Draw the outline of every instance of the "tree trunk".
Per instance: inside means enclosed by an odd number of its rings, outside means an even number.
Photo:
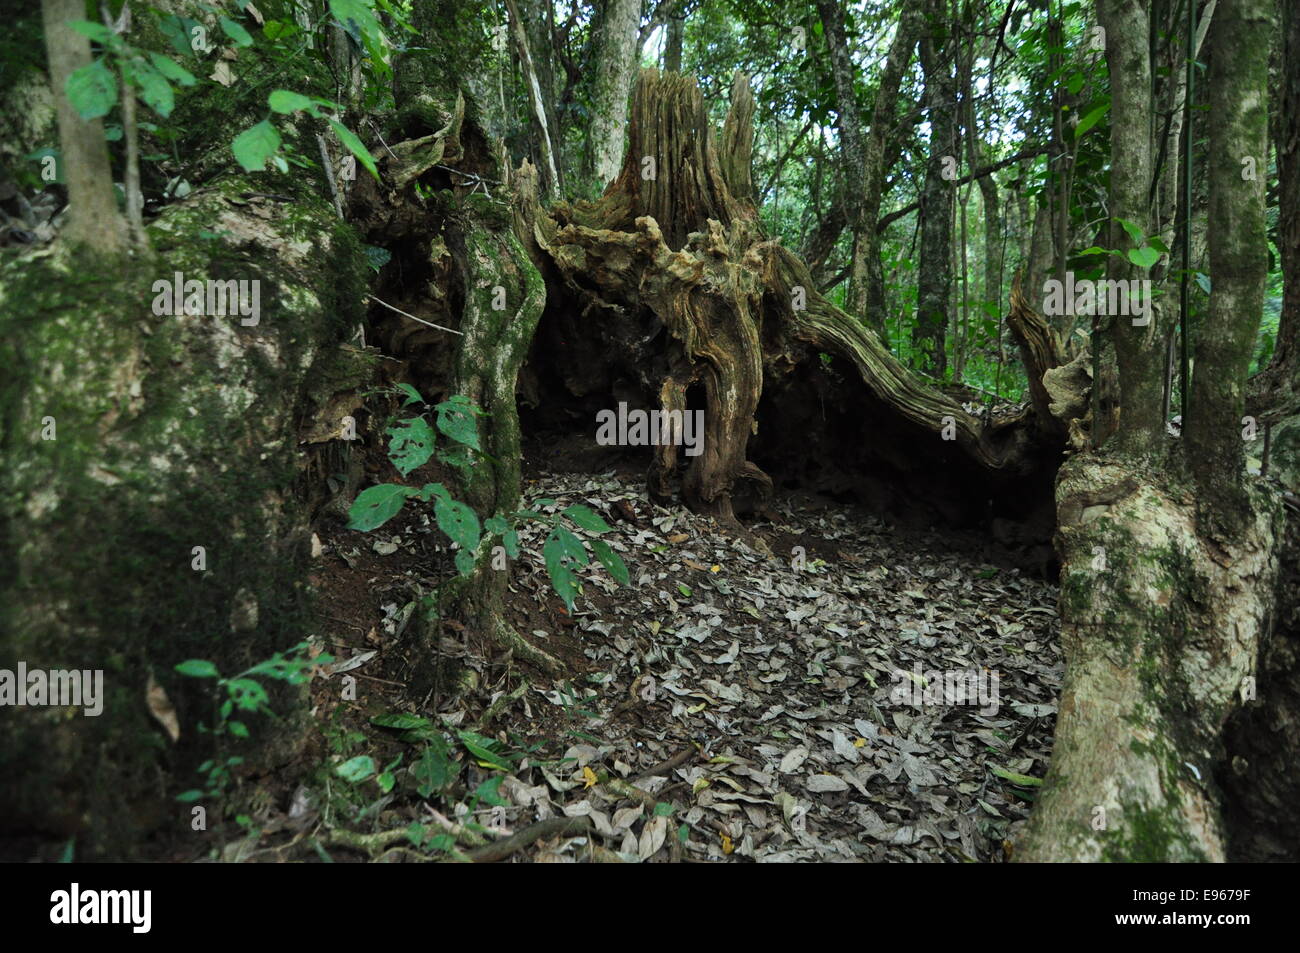
[[[635,66],[640,8],[640,0],[607,0],[595,38],[591,88],[592,106],[588,151],[585,161],[586,177],[602,188],[618,174],[623,150],[625,122],[627,118],[628,98]]]
[[[1160,366],[1139,354],[1125,321],[1112,326],[1123,385],[1119,438],[1098,452],[1076,455],[1062,467],[1057,484],[1057,547],[1063,560],[1060,609],[1066,670],[1051,766],[1018,856],[1026,860],[1223,860],[1227,854],[1216,771],[1223,757],[1223,725],[1253,684],[1257,652],[1271,621],[1276,580],[1280,506],[1270,490],[1246,484],[1238,430],[1249,351],[1259,319],[1265,277],[1262,184],[1242,180],[1239,155],[1261,155],[1265,142],[1269,0],[1228,0],[1220,3],[1213,30],[1211,138],[1215,273],[1211,309],[1217,327],[1201,332],[1184,453],[1167,472],[1157,473],[1149,461],[1161,458],[1168,441],[1148,423],[1160,410]],[[1115,85],[1113,203],[1116,214],[1141,210],[1132,193],[1139,185],[1118,164],[1122,155],[1141,167],[1148,131],[1145,92],[1134,102]],[[1144,9],[1121,0],[1100,0],[1112,75],[1139,76],[1146,50]],[[1153,445],[1139,446],[1135,435],[1145,434]]]
[[[679,12],[675,11],[669,16],[664,50],[664,71],[669,72],[681,72],[685,25],[687,14],[684,9]]]
[[[1151,232],[1148,212],[1152,164],[1151,150],[1150,27],[1148,3],[1143,0],[1098,0],[1098,18],[1106,33],[1106,55],[1110,76],[1124,78],[1112,88],[1111,124],[1110,237],[1107,247],[1124,252],[1135,244],[1116,219],[1125,219],[1147,235]],[[1150,299],[1142,298],[1150,309],[1146,320],[1122,314],[1102,316],[1100,326],[1109,329],[1117,361],[1121,412],[1116,437],[1125,452],[1144,455],[1164,446],[1162,351],[1156,331],[1161,318]],[[1147,273],[1126,260],[1110,256],[1106,276],[1114,282],[1145,278]]]
[[[946,369],[945,330],[948,322],[951,293],[950,245],[953,215],[955,167],[957,153],[956,90],[953,68],[952,44],[944,18],[945,4],[931,0],[929,7],[929,33],[921,39],[921,58],[926,87],[925,98],[931,129],[929,155],[921,198],[920,217],[921,240],[917,275],[917,320],[913,333],[913,343],[920,351],[919,366],[926,373],[942,379]]]
[[[922,27],[922,9],[920,5],[904,2],[876,93],[871,125],[864,148],[861,218],[861,226],[855,235],[847,311],[862,316],[884,341],[887,310],[881,251],[881,236],[876,227],[885,189],[888,170],[885,158],[889,141],[896,133],[897,101],[902,78],[907,72]]]
[[[87,18],[84,0],[41,0],[51,83],[56,104],[61,152],[62,173],[68,189],[69,207],[68,221],[61,232],[66,241],[92,246],[101,255],[125,254],[129,244],[126,223],[117,208],[108,149],[101,119],[83,120],[69,100],[65,88],[69,75],[92,62],[89,40],[67,24]]]

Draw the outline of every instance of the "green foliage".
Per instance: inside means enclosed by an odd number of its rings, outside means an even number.
[[[611,530],[608,524],[590,508],[578,503],[548,517],[535,509],[492,515],[482,521],[471,507],[455,499],[442,483],[428,483],[419,488],[387,483],[367,488],[356,497],[349,511],[348,528],[365,532],[376,530],[400,513],[407,500],[433,501],[436,525],[457,548],[454,562],[461,577],[472,574],[486,542],[499,537],[508,557],[518,558],[517,520],[535,519],[547,522],[551,529],[543,548],[543,557],[553,588],[571,611],[581,587],[575,570],[591,564],[585,544],[565,523],[597,536]],[[436,457],[440,463],[461,469],[471,468],[482,453],[476,419],[485,414],[463,395],[454,395],[431,408],[437,427],[431,426],[427,411],[396,422],[388,428],[390,460],[404,478]],[[590,540],[592,553],[620,585],[630,582],[629,572],[618,554],[604,541]],[[403,406],[427,405],[416,388],[403,382],[394,391],[405,398]],[[438,432],[451,442],[445,447],[438,444]],[[542,500],[539,505],[555,507],[554,501]]]
[[[174,666],[177,672],[190,678],[215,679],[213,694],[214,716],[211,727],[199,723],[198,731],[212,735],[217,743],[217,754],[199,765],[198,771],[204,778],[202,787],[185,791],[176,797],[179,802],[190,803],[206,798],[219,801],[225,797],[233,780],[233,770],[245,761],[238,755],[223,756],[226,738],[249,739],[250,733],[246,722],[232,716],[239,712],[242,717],[263,715],[275,718],[268,691],[259,679],[267,679],[291,685],[299,685],[309,680],[312,667],[333,661],[332,655],[322,654],[312,657],[308,654],[309,642],[303,641],[284,652],[280,652],[230,678],[222,678],[216,665],[205,659],[189,659]]]

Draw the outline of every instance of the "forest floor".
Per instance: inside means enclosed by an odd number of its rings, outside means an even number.
[[[1063,664],[1056,634],[1055,587],[1000,559],[975,536],[894,528],[860,508],[811,497],[779,496],[768,521],[748,524],[743,539],[684,509],[659,506],[646,498],[643,476],[626,467],[597,474],[536,469],[526,473],[525,498],[591,506],[614,527],[604,535],[630,570],[631,585],[619,587],[593,559],[572,616],[550,586],[540,552],[545,526],[522,529],[520,559],[511,561],[507,616],[518,632],[565,663],[561,677],[549,678],[457,626],[444,629],[439,689],[419,695],[411,689],[415,596],[452,570],[431,512],[413,506],[375,533],[360,534],[333,522],[319,527],[314,583],[319,594],[322,648],[335,658],[313,682],[311,739],[298,760],[257,783],[252,817],[261,834],[226,846],[229,860],[407,860],[443,857],[526,830],[513,861],[1003,861],[1015,826],[1027,817],[1049,757]],[[375,771],[349,782],[341,765],[372,758]],[[314,784],[297,783],[315,765]]]

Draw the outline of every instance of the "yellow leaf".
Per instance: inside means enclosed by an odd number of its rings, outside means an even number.
[[[599,780],[597,776],[589,766],[583,769],[584,788],[590,788],[596,785]]]
[[[734,849],[732,840],[727,834],[721,834],[721,842],[723,853],[727,855],[731,854]]]
[[[687,714],[695,714],[701,712],[707,707],[707,703],[703,702],[687,709]]]
[[[856,737],[853,744],[855,748],[860,748],[864,747],[867,743],[865,739],[861,737]]]
[[[721,572],[721,567],[718,563],[711,566],[710,571],[715,574]]]

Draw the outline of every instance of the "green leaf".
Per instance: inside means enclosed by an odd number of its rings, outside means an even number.
[[[427,798],[449,786],[459,772],[459,766],[452,758],[445,742],[440,736],[435,739],[430,739],[419,758],[411,765],[410,772],[417,783],[417,792],[422,798]]]
[[[306,110],[315,116],[318,112],[314,102],[310,97],[291,91],[283,89],[276,89],[268,95],[268,106],[277,113],[288,114],[302,110]]]
[[[384,715],[371,717],[371,723],[378,726],[392,728],[405,731],[420,728],[428,727],[432,724],[427,718],[407,713],[392,713]]]
[[[407,399],[402,406],[405,406],[414,403],[422,403],[424,399],[415,387],[407,383],[398,383],[395,387],[396,390],[407,395]]]
[[[1145,238],[1141,229],[1133,222],[1122,218],[1116,217],[1115,221],[1119,223],[1128,235],[1135,246],[1140,246],[1144,244]]]
[[[352,152],[377,182],[379,178],[374,159],[368,149],[357,136],[340,123],[333,119],[329,119],[329,123],[344,146]]]
[[[426,417],[420,416],[401,421],[389,428],[390,439],[388,452],[390,459],[404,477],[426,463],[434,453],[436,436]]]
[[[184,803],[191,803],[196,801],[204,796],[202,791],[196,789],[192,789],[184,792],[176,796],[176,801]]]
[[[1082,89],[1084,82],[1084,75],[1080,72],[1074,72],[1068,79],[1066,83],[1067,90],[1071,95],[1075,95]]]
[[[164,118],[170,115],[174,107],[174,95],[171,85],[163,75],[143,60],[137,58],[129,64],[128,73],[139,88],[139,96],[154,111]]]
[[[435,502],[435,518],[440,529],[464,550],[471,553],[477,548],[481,533],[478,517],[470,507],[453,499],[444,492]]]
[[[72,29],[95,42],[107,45],[114,36],[111,30],[101,24],[83,20],[74,20],[67,23]]]
[[[374,760],[370,756],[359,755],[336,767],[334,772],[344,779],[352,783],[360,783],[374,774],[376,769]]]
[[[556,526],[548,538],[543,548],[543,556],[553,587],[571,612],[578,591],[577,578],[570,566],[574,563],[584,566],[589,562],[580,540],[570,532],[561,526]]]
[[[1210,294],[1212,289],[1212,284],[1210,276],[1203,273],[1197,272],[1195,276],[1195,280],[1197,284],[1206,295]]]
[[[499,787],[505,777],[501,775],[496,775],[481,782],[475,790],[475,797],[492,806],[505,806],[509,803],[499,794]]]
[[[294,24],[287,21],[275,20],[267,20],[263,26],[262,32],[268,39],[273,40],[290,37],[299,32],[299,28]]]
[[[610,531],[611,527],[595,512],[585,505],[575,504],[568,507],[563,511],[563,515],[570,519],[573,523],[586,530],[596,533],[602,533]]]
[[[505,532],[502,536],[502,542],[508,557],[512,559],[517,559],[519,554],[518,539],[518,535],[516,531],[512,529]]]
[[[1109,254],[1110,250],[1093,245],[1077,253],[1077,257]]]
[[[1110,108],[1110,102],[1107,101],[1096,107],[1095,107],[1084,116],[1074,130],[1074,136],[1076,139],[1080,138],[1088,131],[1097,124]]]
[[[246,29],[237,22],[223,15],[220,19],[220,26],[229,38],[241,47],[247,47],[253,45],[253,39]]]
[[[463,745],[485,766],[505,771],[511,771],[510,765],[504,762],[498,754],[486,746],[491,741],[471,731],[461,731],[457,733]]]
[[[246,738],[250,737],[248,727],[243,723],[238,721],[233,720],[228,722],[228,726],[232,734],[238,738]]]
[[[175,665],[175,670],[181,674],[193,677],[219,677],[219,671],[211,661],[196,659],[191,659]]]
[[[106,115],[116,102],[118,94],[116,80],[101,60],[97,59],[91,63],[76,70],[69,75],[66,81],[65,90],[67,97],[82,119],[91,120]]]
[[[258,711],[269,702],[269,696],[265,688],[258,681],[248,678],[238,678],[227,681],[226,686],[235,705],[240,709],[246,711]]]
[[[1025,787],[1034,787],[1041,786],[1043,782],[1042,779],[1024,775],[1013,772],[995,765],[990,764],[989,769],[993,774],[1018,786]]]
[[[473,573],[476,563],[476,559],[473,553],[463,549],[455,552],[454,564],[459,574],[464,577],[468,577]]]
[[[664,802],[656,802],[653,812],[654,816],[667,817],[671,816],[674,809],[671,803]]]
[[[281,137],[269,120],[263,120],[237,136],[230,146],[239,164],[247,171],[251,172],[264,170],[267,160],[276,154],[280,147]]]
[[[382,484],[369,488],[358,495],[349,510],[348,528],[361,531],[370,531],[380,527],[400,511],[405,500],[417,492],[411,488],[394,484]]]
[[[589,541],[592,549],[597,558],[605,567],[613,578],[621,585],[629,585],[630,579],[628,570],[621,558],[607,543],[599,539]]]
[[[363,249],[370,267],[377,273],[390,261],[392,257],[391,252],[382,247],[366,245]]]
[[[1130,261],[1136,265],[1143,268],[1149,268],[1157,262],[1161,254],[1153,248],[1146,246],[1140,248],[1130,249],[1127,254]]]
[[[451,439],[476,451],[481,451],[474,405],[465,397],[456,395],[436,406],[438,429]]]
[[[197,81],[196,77],[169,57],[155,52],[149,52],[149,59],[155,69],[168,79],[187,87],[194,85]]]

